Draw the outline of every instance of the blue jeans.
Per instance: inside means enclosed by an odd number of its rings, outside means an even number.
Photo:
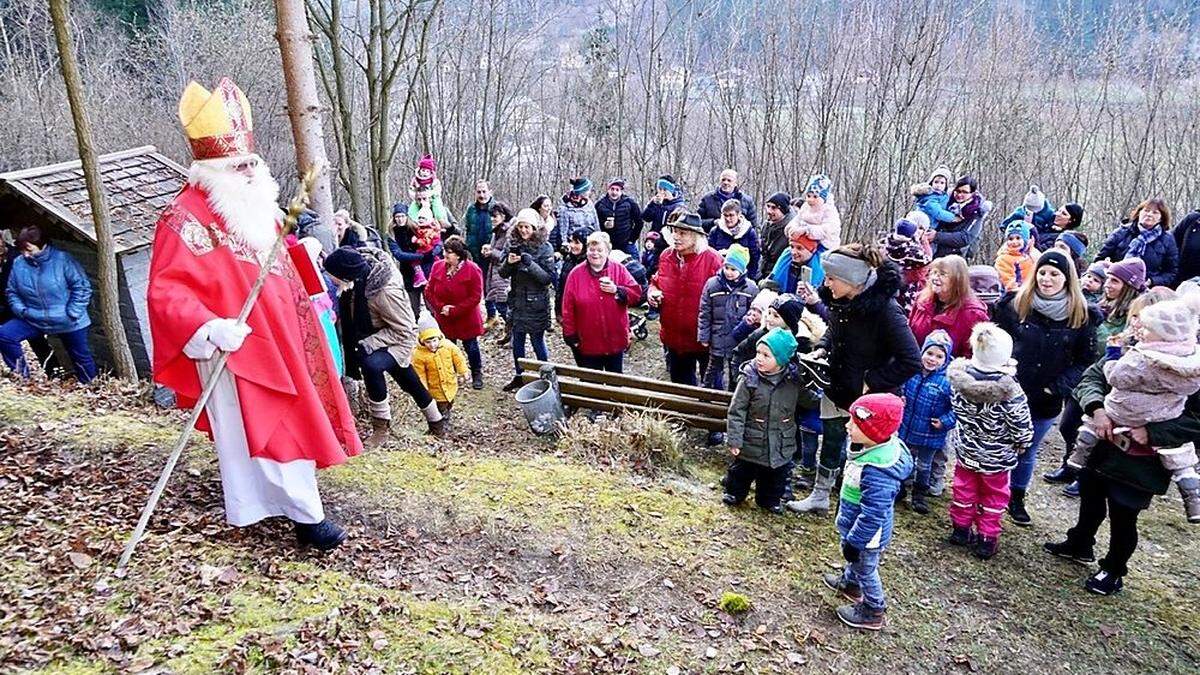
[[[706,388],[721,390],[725,389],[725,381],[727,357],[710,355],[708,363],[704,373],[703,383]]]
[[[1029,450],[1019,457],[1017,466],[1013,471],[1011,477],[1011,489],[1027,490],[1035,469],[1039,448],[1045,436],[1054,425],[1056,418],[1032,419],[1033,433],[1033,439]]]
[[[27,340],[38,338],[44,335],[41,331],[21,319],[14,318],[0,325],[0,355],[7,366],[22,377],[29,378],[29,372],[21,343]],[[97,367],[90,350],[88,342],[89,327],[86,327],[75,331],[56,335],[63,344],[74,365],[75,374],[80,383],[86,384],[96,377]]]
[[[544,339],[544,332],[540,331],[533,333],[526,333],[514,330],[512,334],[512,349],[514,357],[514,365],[516,373],[520,374],[521,370],[518,361],[526,356],[525,345],[526,347],[526,335],[528,337],[536,357],[543,362],[548,361],[548,351]]]
[[[798,429],[799,444],[800,466],[807,470],[812,470],[816,468],[816,459],[820,437],[819,433],[801,428]]]
[[[477,338],[473,338],[468,340],[462,340],[462,345],[472,373],[479,372],[482,370],[482,358]]]
[[[934,446],[920,446],[910,445],[909,450],[916,464],[916,469],[914,478],[916,487],[923,489],[927,489],[931,482],[931,471],[933,464],[934,457],[942,449]]]
[[[863,593],[863,603],[866,608],[875,612],[883,612],[886,608],[886,600],[880,576],[878,570],[883,550],[884,549],[865,549],[861,551],[858,563],[846,563],[843,574],[843,580],[848,583],[857,584]]]
[[[508,308],[506,302],[486,301],[485,306],[488,320],[497,316],[506,320],[508,319]]]

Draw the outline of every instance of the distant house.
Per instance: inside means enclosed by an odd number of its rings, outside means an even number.
[[[145,146],[99,156],[100,171],[107,195],[115,241],[121,318],[139,374],[148,378],[152,363],[146,299],[151,246],[158,217],[184,185],[188,173],[184,168],[158,152],[154,146]],[[29,224],[39,224],[50,234],[56,245],[73,255],[81,264],[95,284],[98,270],[95,229],[80,162],[73,161],[0,174],[0,228],[15,228]],[[93,349],[99,363],[111,366],[112,358],[99,316],[98,301],[94,300],[90,309],[94,321],[91,336]]]

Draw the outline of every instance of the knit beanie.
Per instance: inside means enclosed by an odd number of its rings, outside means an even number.
[[[773,355],[777,364],[781,367],[786,367],[796,352],[797,342],[792,332],[777,327],[771,330],[758,340],[758,344],[765,344]]]
[[[954,184],[955,180],[954,176],[951,170],[948,166],[943,164],[934,169],[932,173],[930,174],[929,183],[932,184],[933,179],[940,176],[945,178],[947,187],[948,188]]]
[[[567,238],[572,241],[577,241],[582,244],[586,244],[588,237],[595,231],[589,226],[583,226],[573,229]]]
[[[1103,282],[1107,275],[1111,264],[1107,261],[1096,261],[1091,264],[1084,273],[1084,277],[1090,275]]]
[[[1083,258],[1085,254],[1087,246],[1075,232],[1061,232],[1054,241],[1065,243],[1072,252],[1075,257]]]
[[[751,308],[757,309],[762,312],[771,307],[779,295],[776,291],[766,288],[762,288],[755,297],[751,303]]]
[[[804,248],[811,252],[815,252],[819,246],[820,242],[810,237],[806,234],[794,228],[789,228],[788,231],[789,244],[795,243],[800,245]]]
[[[1043,252],[1038,258],[1035,265],[1035,271],[1045,266],[1051,266],[1056,268],[1065,276],[1070,276],[1076,273],[1076,269],[1072,261],[1067,258],[1067,256],[1060,251],[1054,249]]]
[[[418,169],[424,169],[432,172],[436,172],[436,163],[434,157],[430,154],[427,153],[418,161]]]
[[[940,347],[949,359],[953,351],[953,341],[948,332],[942,329],[938,329],[931,332],[924,341],[921,350],[922,355],[932,347]]]
[[[1166,342],[1184,342],[1195,344],[1198,330],[1197,315],[1197,301],[1191,293],[1185,298],[1175,299],[1157,303],[1142,309],[1138,317],[1145,329],[1153,333]]]
[[[889,393],[865,394],[854,401],[849,407],[851,418],[858,429],[875,444],[884,443],[896,433],[903,419],[904,401],[897,396]]]
[[[771,306],[777,312],[793,334],[797,332],[802,314],[804,309],[804,305],[795,295],[789,294],[779,295],[772,303]]]
[[[593,185],[591,180],[586,177],[578,177],[571,180],[571,194],[577,196],[582,195],[592,189]]]
[[[980,371],[1012,374],[1016,373],[1016,362],[1012,357],[1013,341],[1010,335],[994,323],[988,322],[979,322],[973,327],[970,338],[970,345],[972,349],[971,365]]]
[[[532,225],[535,229],[542,226],[542,219],[538,212],[531,208],[523,208],[517,213],[512,222],[513,227],[522,222]]]
[[[440,337],[444,337],[434,317],[428,311],[423,309],[417,322],[418,340],[423,343],[428,339],[435,336]]]
[[[810,177],[809,181],[806,188],[806,194],[817,194],[823,201],[828,202],[830,196],[832,184],[831,180],[825,174],[818,174]]]
[[[1080,204],[1073,202],[1065,204],[1064,208],[1070,216],[1071,220],[1068,225],[1068,229],[1075,229],[1081,226],[1084,213],[1084,209]]]
[[[896,221],[894,228],[895,233],[905,237],[912,238],[915,234],[918,228],[917,224],[906,218],[902,218]]]
[[[409,209],[409,205],[405,203],[401,202],[396,202],[392,208],[392,214],[393,216],[399,213],[407,214]]]
[[[656,182],[656,189],[664,190],[670,193],[674,196],[678,196],[681,192],[681,190],[677,180],[673,176],[668,174],[659,177]]]
[[[1023,200],[1023,206],[1029,214],[1036,213],[1042,210],[1045,206],[1045,196],[1037,185],[1031,185]]]
[[[1146,282],[1146,266],[1141,258],[1131,257],[1109,265],[1106,271],[1107,275],[1112,276],[1139,291],[1144,290]]]
[[[724,265],[737,269],[739,273],[745,274],[749,263],[749,252],[747,248],[738,244],[732,244],[728,250],[724,259]]]
[[[1025,251],[1029,246],[1031,229],[1029,223],[1022,220],[1017,220],[1009,224],[1005,231],[1005,240],[1015,234],[1020,236],[1022,241],[1021,251]]]
[[[766,203],[774,205],[781,211],[786,214],[789,210],[791,199],[790,195],[784,192],[776,192],[768,198]]]
[[[367,262],[357,250],[349,246],[342,246],[332,252],[325,258],[324,267],[329,274],[343,281],[354,281],[366,275],[369,269]]]

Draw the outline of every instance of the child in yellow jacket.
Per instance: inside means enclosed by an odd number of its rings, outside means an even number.
[[[422,383],[436,402],[439,410],[445,415],[449,413],[455,400],[460,384],[466,382],[469,372],[465,358],[461,350],[452,342],[446,339],[435,324],[421,329],[418,335],[418,344],[415,348],[412,359],[412,365]]]
[[[1040,254],[1032,245],[1030,224],[1024,221],[1013,221],[1005,230],[1005,240],[997,254],[994,266],[1006,290],[1015,290],[1021,287],[1027,277],[1034,273],[1037,258]]]

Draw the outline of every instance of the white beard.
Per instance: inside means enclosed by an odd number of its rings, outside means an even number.
[[[257,251],[261,259],[269,252],[277,236],[277,224],[282,212],[277,202],[279,187],[266,164],[256,155],[250,155],[259,161],[254,177],[249,179],[233,170],[233,165],[246,160],[246,156],[194,161],[190,168],[188,182],[205,190],[208,195],[208,204],[224,221],[228,233]]]

